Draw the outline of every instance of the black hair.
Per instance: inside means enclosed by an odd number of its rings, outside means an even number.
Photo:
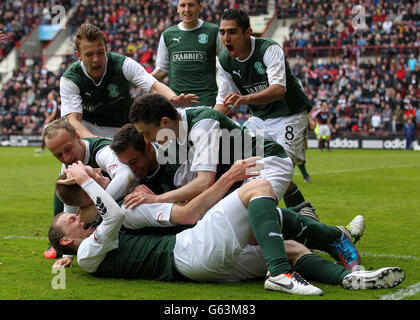
[[[135,150],[140,152],[144,155],[146,144],[143,135],[139,133],[133,124],[129,123],[120,128],[115,134],[113,139],[111,143],[110,142],[110,147],[117,155],[125,151],[128,147],[132,146]]]
[[[176,120],[178,115],[176,108],[172,106],[170,102],[164,97],[158,94],[146,94],[135,99],[130,109],[129,116],[129,121],[133,123],[142,122],[159,126],[161,121],[162,117],[166,117],[172,120]]]
[[[228,9],[223,12],[223,13],[221,17],[221,21],[226,20],[235,20],[242,30],[244,32],[250,28],[250,20],[248,14],[244,11],[240,9]]]

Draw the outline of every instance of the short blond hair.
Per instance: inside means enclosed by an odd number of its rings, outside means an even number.
[[[51,139],[55,137],[60,129],[63,129],[67,131],[72,137],[76,138],[76,131],[74,127],[66,120],[62,118],[59,118],[49,123],[44,129],[42,133],[43,140],[44,139]]]
[[[80,43],[82,39],[84,39],[91,42],[93,41],[102,40],[103,43],[106,49],[106,39],[104,34],[97,26],[87,23],[85,23],[80,26],[75,35],[74,40],[76,48],[77,51],[80,52]]]

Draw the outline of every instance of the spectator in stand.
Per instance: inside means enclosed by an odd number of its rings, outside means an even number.
[[[349,131],[349,125],[348,118],[345,117],[343,113],[342,115],[340,115],[336,122],[336,126],[335,126],[337,135],[338,134],[342,134],[348,131]]]
[[[416,131],[416,126],[413,122],[413,118],[411,117],[407,117],[407,119],[405,123],[404,124],[403,131],[405,136],[406,142],[406,149],[408,150],[412,149],[412,143],[415,137]]]
[[[406,118],[409,117],[415,117],[416,113],[416,109],[415,108],[412,104],[410,97],[406,97],[404,100],[404,115]]]
[[[7,135],[13,134],[16,130],[16,128],[14,116],[11,111],[10,113],[5,114],[2,119],[2,134]]]
[[[404,112],[401,107],[401,105],[397,104],[393,112],[392,129],[393,132],[401,132],[403,128],[404,122]]]
[[[381,121],[381,117],[378,111],[375,111],[374,114],[371,119],[371,128],[370,133],[378,133],[381,129],[382,128]]]
[[[408,59],[408,63],[409,71],[411,72],[415,72],[417,63],[417,59],[415,58],[414,54],[411,54],[410,57],[409,61]]]
[[[43,123],[44,130],[46,126],[50,123],[56,119],[60,118],[60,112],[59,107],[57,103],[57,99],[55,91],[50,91],[47,98],[47,103],[45,107],[44,117],[45,119]],[[41,148],[36,149],[35,152],[44,152],[45,148],[45,140],[43,139],[42,143]]]
[[[4,33],[1,29],[0,31],[0,44],[5,43],[7,39],[7,35],[5,34]]]
[[[381,116],[382,120],[383,128],[385,132],[391,132],[392,130],[392,124],[391,126],[392,118],[392,111],[389,103],[387,103],[386,102],[385,107],[382,111]],[[384,100],[383,102],[385,103]]]
[[[417,131],[420,131],[420,108],[417,108],[416,115],[416,123]]]

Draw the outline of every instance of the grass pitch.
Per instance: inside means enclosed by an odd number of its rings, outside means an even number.
[[[45,259],[42,254],[48,245],[47,232],[53,210],[52,200],[54,183],[61,165],[47,150],[40,155],[34,153],[34,147],[0,147],[0,300],[40,300],[95,299],[174,300],[178,299],[197,300],[302,300],[306,299],[329,300],[371,300],[384,298],[395,299],[419,299],[420,275],[419,271],[420,251],[419,241],[420,213],[420,153],[401,150],[397,151],[373,150],[336,150],[329,152],[312,149],[307,152],[307,168],[312,177],[313,183],[304,183],[300,172],[296,168],[294,180],[300,187],[306,199],[314,204],[322,222],[334,225],[346,225],[356,214],[364,214],[366,222],[365,236],[357,243],[362,259],[362,264],[366,269],[387,266],[399,266],[406,271],[406,280],[397,288],[381,290],[348,291],[339,287],[316,283],[325,293],[320,297],[300,297],[263,290],[263,280],[224,284],[194,283],[169,283],[139,280],[101,279],[90,276],[74,263],[74,267],[66,270],[62,282],[58,281],[51,268],[54,261]]]

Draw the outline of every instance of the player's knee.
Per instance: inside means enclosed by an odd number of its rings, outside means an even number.
[[[268,196],[275,197],[275,196],[272,185],[271,184],[268,180],[264,179],[255,179],[257,180],[253,180],[254,184],[252,187],[252,191],[254,192],[254,196]]]
[[[306,247],[304,245],[293,240],[286,240],[285,239],[284,244],[289,261],[289,262],[293,267],[299,259],[301,257],[304,255],[309,254],[312,252]]]
[[[252,198],[259,197],[269,197],[276,198],[273,188],[270,182],[264,179],[255,179],[248,182],[243,185],[238,189],[238,193],[239,197],[245,206],[247,207]]]

